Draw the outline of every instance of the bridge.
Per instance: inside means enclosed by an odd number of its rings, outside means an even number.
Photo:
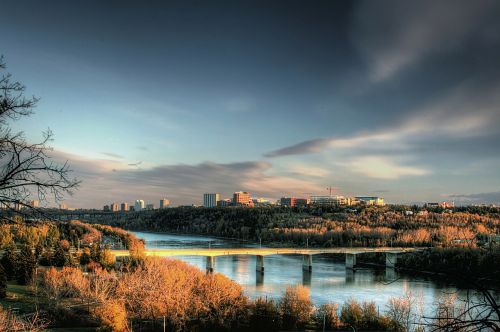
[[[345,263],[346,269],[355,269],[356,265],[356,255],[368,253],[385,253],[386,257],[385,263],[387,268],[394,268],[396,264],[398,256],[405,253],[425,250],[426,248],[379,247],[377,248],[354,247],[339,247],[335,248],[197,248],[165,249],[147,249],[143,251],[146,256],[168,257],[181,256],[202,256],[206,257],[206,268],[208,273],[213,272],[215,267],[215,257],[221,256],[248,255],[256,256],[256,272],[264,273],[264,257],[272,255],[302,255],[303,259],[302,268],[307,271],[312,271],[313,262],[312,255],[331,254],[345,254]],[[111,252],[117,259],[118,264],[124,257],[130,256],[129,250],[111,250]]]

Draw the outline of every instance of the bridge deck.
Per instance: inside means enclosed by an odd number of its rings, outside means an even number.
[[[299,254],[306,255],[329,254],[342,254],[383,253],[387,252],[394,253],[401,253],[421,250],[425,248],[400,248],[392,247],[364,248],[339,247],[337,248],[316,248],[312,249],[304,248],[210,248],[194,248],[172,249],[146,249],[143,253],[147,256],[158,256],[162,257],[181,256],[209,256],[213,257],[218,256],[243,255],[257,255],[261,256],[278,255],[284,255]],[[118,257],[129,256],[130,254],[128,250],[111,250],[112,254]]]

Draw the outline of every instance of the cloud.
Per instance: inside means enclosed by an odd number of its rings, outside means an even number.
[[[375,156],[368,156],[354,159],[344,165],[349,167],[352,171],[363,175],[370,178],[391,180],[400,178],[404,176],[422,176],[431,173],[427,170],[419,167],[401,165],[389,159]]]
[[[234,113],[243,113],[251,111],[255,106],[255,104],[251,99],[245,98],[233,98],[223,102],[223,107],[227,112]]]
[[[288,171],[292,174],[301,176],[310,177],[314,177],[323,178],[329,175],[330,171],[324,168],[307,165],[302,165],[296,164],[298,165],[291,165],[288,167]]]
[[[124,157],[118,154],[113,153],[109,152],[101,152],[102,154],[107,156],[110,157],[117,159],[123,159]]]
[[[302,154],[309,153],[318,152],[329,145],[331,141],[330,139],[313,139],[280,149],[269,152],[264,155],[266,157],[278,157],[282,156]]]
[[[67,199],[68,204],[73,207],[97,207],[114,202],[131,202],[139,198],[155,203],[162,197],[167,197],[171,199],[174,205],[191,204],[200,204],[202,200],[202,194],[206,192],[219,192],[225,197],[230,197],[234,191],[243,190],[250,191],[253,197],[269,197],[278,198],[285,194],[292,193],[311,192],[321,190],[319,186],[311,182],[293,177],[269,174],[272,168],[270,163],[263,161],[253,161],[226,163],[204,162],[192,165],[183,164],[167,165],[160,165],[144,168],[130,168],[127,164],[108,160],[93,160],[62,152],[56,151],[53,156],[58,160],[68,160],[75,176],[82,180],[81,186],[74,196]]]
[[[461,0],[445,1],[425,0],[410,2],[394,0],[385,0],[377,1],[365,0],[360,3],[355,11],[352,28],[352,38],[354,45],[368,65],[371,79],[376,82],[385,80],[394,76],[402,70],[419,62],[427,56],[432,54],[447,52],[463,46],[467,39],[482,32],[487,33],[489,23],[493,25],[500,8],[500,2],[493,0],[483,0],[475,1]]]
[[[450,198],[448,199],[453,199],[463,204],[469,203],[470,204],[478,203],[493,204],[500,204],[500,191],[495,192],[480,193],[472,194],[448,194],[443,196]]]
[[[500,82],[488,82],[488,84],[472,80],[463,83],[453,89],[443,97],[414,110],[409,110],[406,118],[397,122],[379,129],[362,131],[352,135],[343,137],[321,138],[309,140],[269,152],[263,156],[271,158],[309,153],[318,153],[326,150],[347,151],[351,154],[365,153],[371,149],[378,150],[379,154],[385,151],[389,154],[400,153],[404,151],[416,151],[422,146],[437,143],[449,142],[477,137],[484,137],[493,136],[499,133],[500,121]]]

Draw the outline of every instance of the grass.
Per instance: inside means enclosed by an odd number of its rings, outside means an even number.
[[[44,331],[47,332],[95,332],[96,330],[96,328],[86,327],[78,328],[63,327],[59,328],[50,328]]]
[[[37,302],[38,300],[34,293],[30,290],[29,286],[21,285],[16,284],[8,281],[7,286],[7,297],[3,299],[0,299],[0,303],[5,310],[9,308],[13,309],[17,309],[18,313],[22,314],[34,312],[37,306]],[[39,303],[44,301],[38,302],[38,306],[42,306],[45,303]]]

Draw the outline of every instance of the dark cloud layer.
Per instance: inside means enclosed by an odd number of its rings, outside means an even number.
[[[496,192],[481,193],[471,194],[454,194],[448,195],[449,198],[455,200],[460,203],[469,204],[476,204],[480,203],[489,204],[500,204],[500,191]]]
[[[32,10],[26,12],[24,3],[8,0],[2,8],[6,14],[0,23],[12,64],[35,86],[41,86],[58,110],[67,105],[72,117],[60,122],[56,134],[65,133],[61,150],[68,151],[72,141],[79,151],[102,151],[103,160],[75,155],[65,155],[84,182],[72,201],[74,205],[97,206],[117,200],[131,201],[141,197],[155,202],[165,194],[177,204],[199,203],[204,191],[218,191],[227,196],[235,190],[248,190],[258,196],[277,197],[298,192],[324,193],[325,184],[342,184],[342,191],[362,193],[384,188],[393,201],[432,201],[447,192],[480,192],[463,200],[490,199],[500,186],[500,51],[500,2],[496,0],[426,0],[409,2],[397,0],[321,1],[259,1],[255,2],[215,1],[194,4],[186,1],[151,1],[147,6],[127,0],[118,5],[103,1],[31,3]],[[47,122],[61,119],[48,108]]]
[[[73,206],[94,207],[97,197],[102,205],[111,203],[124,201],[131,202],[137,199],[144,199],[155,204],[161,197],[169,197],[175,205],[189,204],[201,204],[203,192],[218,192],[229,198],[234,191],[245,190],[251,192],[254,197],[263,197],[274,198],[279,197],[285,193],[296,194],[307,190],[312,191],[320,189],[317,185],[291,177],[268,174],[271,167],[269,163],[261,161],[253,161],[229,163],[224,163],[205,162],[194,165],[179,164],[175,165],[163,165],[137,169],[131,168],[120,162],[105,160],[93,160],[81,159],[76,156],[59,152],[53,153],[58,161],[71,160],[71,166],[75,176],[82,180],[81,189],[67,201]]]

